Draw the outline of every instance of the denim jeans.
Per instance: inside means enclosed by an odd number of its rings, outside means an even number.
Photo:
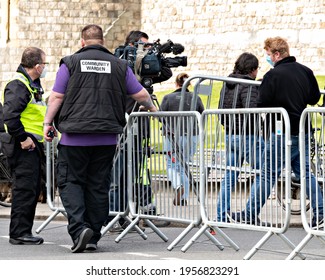
[[[251,195],[246,206],[246,216],[253,219],[259,215],[263,206],[270,194],[273,186],[277,184],[277,179],[282,171],[280,167],[284,167],[285,161],[284,153],[285,154],[284,136],[280,137],[272,133],[270,139],[265,142],[265,153],[263,153],[262,168],[260,178],[256,178],[251,188]],[[306,159],[305,158],[306,166],[306,191],[307,197],[311,194],[310,200],[314,215],[316,214],[318,208],[319,215],[323,217],[323,198],[321,190],[314,176],[310,171],[309,158],[309,150],[308,141],[309,135],[305,135],[305,139]],[[297,178],[300,178],[300,160],[299,141],[299,137],[292,135],[291,138],[292,143],[291,150],[291,168]],[[282,143],[282,150],[281,147],[281,141]],[[318,195],[316,197],[316,191]]]
[[[192,160],[194,154],[195,154],[197,146],[197,135],[185,135],[183,136],[178,136],[177,144],[172,141],[167,137],[165,137],[164,148],[166,154],[167,174],[168,178],[171,182],[172,188],[176,189],[183,185],[184,188],[184,193],[182,199],[187,199],[189,195],[189,178],[186,173],[185,168],[186,170],[185,164]],[[180,162],[179,157],[182,157]]]
[[[262,138],[255,135],[245,135],[247,136],[239,135],[226,135],[226,167],[241,167],[244,160],[250,164],[251,168],[256,169],[260,169],[260,163],[259,161],[261,153],[264,148],[264,142]],[[229,210],[230,212],[231,200],[231,192],[234,188],[237,182],[237,179],[239,175],[239,171],[235,170],[231,170],[227,169],[224,177],[221,183],[221,187],[219,193],[217,203],[217,221],[222,222],[226,222],[226,215]]]

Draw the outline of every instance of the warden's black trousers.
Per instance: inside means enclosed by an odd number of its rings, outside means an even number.
[[[115,153],[116,145],[106,146],[91,146],[87,147],[58,145],[58,185],[61,199],[68,216],[68,231],[73,241],[77,239],[82,231],[86,228],[90,228],[94,231],[94,235],[89,243],[97,243],[101,236],[100,230],[108,216],[109,204],[108,193],[110,182],[110,175],[113,158]]]

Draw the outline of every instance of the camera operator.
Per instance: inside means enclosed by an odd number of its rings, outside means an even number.
[[[126,38],[125,45],[126,46],[134,46],[136,42],[141,42],[145,44],[148,43],[149,37],[145,32],[140,31],[136,30],[138,31],[130,31],[130,32]],[[170,68],[166,66],[161,66],[161,71],[160,75],[156,77],[152,77],[152,84],[164,82],[165,81],[172,77],[173,74]],[[139,110],[139,106],[132,98],[128,98],[127,102],[126,103],[127,108],[126,109],[127,113],[129,114],[134,111],[138,111]],[[147,87],[143,85],[147,90],[151,95],[153,92],[151,87]]]
[[[140,197],[137,199],[140,203],[139,208],[142,208],[142,212],[154,215],[156,214],[156,209],[152,202],[152,191],[149,176],[149,172],[145,163],[147,161],[150,136],[149,133],[149,118],[148,121],[144,120],[141,124],[134,123],[136,134],[132,134],[134,146],[133,148],[137,151],[134,156],[134,169],[136,173],[133,177],[134,186],[138,188],[137,192]],[[126,196],[127,193],[126,188],[115,188],[119,185],[122,186],[121,182],[123,182],[122,178],[123,172],[121,167],[124,166],[123,170],[127,170],[126,153],[127,155],[126,146],[124,144],[124,149],[120,151],[119,159],[117,160],[119,167],[115,166],[115,174],[111,176],[113,180],[111,181],[110,202],[111,211],[118,211],[126,208],[125,202],[127,201]],[[151,47],[149,43],[148,44],[149,37],[146,33],[138,30],[130,31],[126,38],[124,46],[119,47],[115,52],[117,56],[118,50],[122,51],[127,46],[136,47],[139,43],[143,43],[144,48],[147,49]],[[153,92],[152,84],[156,83],[160,83],[167,80],[172,77],[173,74],[170,68],[162,65],[160,71],[160,75],[151,77],[148,85],[142,79],[140,82],[152,96]],[[126,112],[129,113],[141,111],[140,104],[127,96],[126,99]],[[122,231],[121,226],[124,228],[129,224],[124,222],[122,217],[120,220],[110,231]],[[115,205],[115,209],[111,207],[118,201],[121,205]],[[110,216],[106,222],[107,223],[113,219]],[[139,174],[142,174],[141,178],[137,178]],[[121,55],[120,58],[127,59]]]

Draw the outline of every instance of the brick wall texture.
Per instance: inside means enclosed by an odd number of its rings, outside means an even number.
[[[44,50],[50,63],[49,73],[43,82],[46,91],[51,91],[60,60],[63,56],[71,54],[80,48],[80,32],[83,26],[90,23],[101,25],[105,33],[105,46],[112,51],[123,42],[129,30],[139,29],[148,33],[151,41],[159,38],[162,43],[170,39],[185,46],[185,50],[181,55],[188,56],[188,66],[173,68],[174,77],[169,80],[161,85],[155,85],[155,90],[159,90],[173,87],[174,78],[180,72],[185,71],[192,75],[199,74],[226,76],[232,71],[235,60],[242,52],[247,51],[254,53],[260,60],[261,69],[259,74],[260,78],[269,68],[266,62],[263,47],[263,42],[267,37],[280,36],[287,38],[291,49],[291,54],[296,56],[298,61],[312,68],[315,74],[320,75],[325,74],[325,0],[180,0],[176,1],[168,0],[112,0],[1,0],[0,5],[0,61],[0,85],[1,91],[5,84],[12,76],[19,64],[22,52],[27,46],[37,46]]]

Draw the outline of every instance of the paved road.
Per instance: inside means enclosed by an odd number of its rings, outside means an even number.
[[[185,228],[171,227],[160,228],[163,233],[168,237],[168,241],[164,242],[160,237],[149,228],[146,228],[147,240],[143,240],[137,233],[129,233],[118,243],[114,242],[117,234],[108,233],[100,240],[97,253],[86,253],[74,254],[70,253],[71,241],[66,229],[67,221],[53,221],[39,234],[44,238],[45,244],[38,246],[14,246],[8,243],[8,235],[9,219],[5,218],[0,218],[0,260],[84,260],[88,259],[97,260],[166,260],[170,259],[187,260],[241,260],[262,237],[266,233],[252,231],[224,228],[224,232],[241,248],[237,251],[231,248],[221,237],[217,239],[225,246],[224,250],[220,250],[203,234],[184,254],[181,250],[188,239],[194,235],[197,229],[193,229],[172,251],[166,249]],[[267,242],[260,251],[253,256],[252,260],[280,260],[284,259],[292,252],[280,237],[274,235]],[[303,250],[308,260],[325,260],[325,246],[318,238],[314,237]],[[306,235],[302,228],[290,228],[285,235],[295,244],[298,244]],[[35,221],[35,229],[41,225],[42,221]]]
[[[242,279],[261,280],[288,279],[317,279],[323,272],[323,260],[325,260],[325,245],[314,237],[303,250],[307,260],[320,260],[316,262],[304,261],[282,261],[292,252],[281,238],[274,235],[267,242],[253,257],[251,261],[242,261],[244,257],[265,234],[261,232],[226,228],[222,230],[241,248],[237,251],[228,245],[221,252],[204,234],[184,253],[180,250],[184,245],[195,233],[198,229],[193,229],[171,252],[167,248],[185,228],[178,227],[168,227],[160,228],[168,238],[167,242],[163,241],[151,228],[146,228],[147,240],[143,240],[137,233],[128,233],[120,242],[116,243],[117,234],[108,233],[100,240],[97,252],[85,252],[73,255],[70,250],[71,242],[66,229],[67,221],[52,221],[40,234],[45,240],[44,244],[36,246],[21,246],[8,244],[8,236],[9,218],[0,218],[0,257],[1,279],[34,279],[38,277],[44,277],[48,280],[67,279],[74,279],[83,280],[108,278],[114,280],[144,280],[148,279],[163,280],[175,279],[200,280],[214,279],[222,275],[229,279]],[[298,244],[306,235],[301,226],[287,230],[286,236],[293,244]],[[35,230],[44,222],[38,219],[35,223]],[[232,274],[220,274],[220,271],[227,272],[231,270]],[[217,239],[223,244],[227,245],[221,237]],[[254,260],[268,260],[260,262]],[[207,272],[212,274],[202,274]]]

